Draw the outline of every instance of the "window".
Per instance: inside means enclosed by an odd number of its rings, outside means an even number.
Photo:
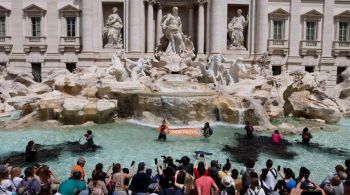
[[[305,66],[305,70],[306,72],[313,73],[314,71],[314,66]]]
[[[0,37],[2,37],[6,36],[6,18],[3,16],[1,16],[0,19]]]
[[[280,66],[272,66],[272,68],[273,76],[280,75],[282,72],[282,67]]]
[[[283,38],[283,21],[273,21],[273,39],[276,40],[282,40]]]
[[[315,41],[316,39],[316,22],[313,21],[309,22],[311,21],[307,21],[306,24],[306,40],[309,41]]]
[[[32,36],[36,37],[41,36],[41,18],[39,17],[31,17],[32,27]]]
[[[76,18],[74,17],[68,17],[66,18],[67,28],[67,36],[70,37],[75,37],[76,35]]]
[[[76,68],[76,63],[66,63],[66,69],[70,71],[71,72],[73,72]]]
[[[41,82],[42,78],[41,77],[41,72],[42,74],[41,69],[41,64],[39,63],[33,63],[32,65],[31,63],[32,69],[32,74],[34,78],[34,81],[39,82]]]
[[[339,25],[339,41],[348,41],[348,23],[344,22],[340,22]]]
[[[337,77],[336,84],[342,83],[344,80],[343,75],[342,77],[342,73],[348,68],[346,67],[337,67]]]

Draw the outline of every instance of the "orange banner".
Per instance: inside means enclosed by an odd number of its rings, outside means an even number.
[[[178,128],[174,129],[169,129],[168,131],[168,135],[174,136],[189,137],[201,137],[202,135],[201,129],[197,128]]]

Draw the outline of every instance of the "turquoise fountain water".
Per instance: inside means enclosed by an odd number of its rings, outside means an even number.
[[[194,151],[199,150],[203,150],[214,154],[208,159],[217,159],[224,163],[226,158],[233,159],[230,155],[222,151],[223,146],[236,144],[234,134],[239,132],[243,133],[242,128],[235,127],[224,125],[219,125],[215,127],[214,135],[208,140],[191,138],[169,137],[166,142],[160,142],[156,141],[157,135],[155,128],[135,124],[125,121],[112,124],[98,125],[88,127],[94,130],[96,144],[100,145],[104,148],[96,153],[83,154],[87,161],[86,168],[89,177],[96,163],[102,162],[107,167],[113,163],[118,162],[124,166],[128,166],[132,160],[146,162],[147,166],[151,168],[155,171],[155,167],[153,163],[153,158],[161,159],[161,155],[172,155],[175,159],[187,155],[193,158]],[[80,127],[68,129],[30,129],[8,130],[0,130],[1,143],[0,152],[0,156],[13,151],[23,151],[28,140],[33,140],[38,143],[43,144],[56,144],[68,141],[76,141],[80,139],[85,132],[86,128]],[[329,154],[317,153],[309,151],[305,148],[294,146],[290,149],[300,154],[293,160],[287,160],[277,159],[265,153],[261,154],[257,163],[257,169],[259,170],[264,166],[265,162],[268,158],[273,158],[275,166],[290,167],[297,172],[300,166],[305,166],[311,169],[311,178],[319,182],[327,175],[333,173],[335,164],[343,164],[344,160],[340,157]],[[342,148],[350,148],[350,135],[348,131],[350,127],[350,119],[345,119],[336,125],[339,131],[331,132],[315,132],[313,141],[329,147]],[[79,156],[67,152],[60,155],[58,158],[46,163],[55,170],[62,179],[67,178],[71,167]],[[300,137],[296,135],[294,136],[284,136],[288,140],[293,142]],[[234,167],[239,169],[244,165],[233,162]],[[260,135],[268,135],[265,132]]]

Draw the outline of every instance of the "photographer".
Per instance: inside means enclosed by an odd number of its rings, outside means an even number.
[[[194,164],[194,168],[193,172],[194,172],[195,179],[198,179],[200,177],[199,172],[198,173],[199,168],[203,168],[205,170],[204,175],[207,176],[209,175],[209,172],[206,160],[203,153],[199,154],[198,153],[197,159]]]

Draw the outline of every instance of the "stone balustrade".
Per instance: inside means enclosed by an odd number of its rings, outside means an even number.
[[[59,50],[60,52],[64,52],[67,49],[74,49],[76,53],[77,52],[81,52],[80,51],[81,48],[80,37],[72,37],[62,36],[63,37],[60,37],[59,46]]]
[[[12,49],[11,36],[1,36],[0,39],[0,49],[1,47],[4,51],[9,53],[9,51],[10,53]]]
[[[301,41],[300,42],[300,55],[303,56],[313,54],[311,55],[319,56],[321,54],[322,50],[322,42],[318,40],[303,40]]]

